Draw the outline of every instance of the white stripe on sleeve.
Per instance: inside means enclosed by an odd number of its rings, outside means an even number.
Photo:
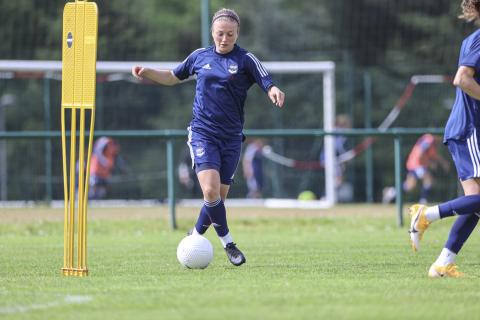
[[[246,55],[254,62],[256,66],[259,73],[260,73],[261,77],[265,77],[269,74],[268,73],[264,67],[258,59],[251,53],[247,53]]]
[[[186,57],[181,63],[182,64],[183,64],[187,61],[189,57],[198,51],[205,49],[206,48],[199,48],[195,50]]]

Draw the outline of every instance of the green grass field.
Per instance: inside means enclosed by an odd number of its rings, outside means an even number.
[[[28,209],[0,209],[0,319],[286,319],[471,319],[480,317],[480,309],[476,301],[480,297],[479,238],[475,232],[457,260],[461,271],[468,275],[462,279],[428,279],[425,273],[442,248],[453,219],[436,223],[425,234],[422,253],[414,254],[409,247],[407,228],[396,228],[394,207],[354,205],[325,210],[281,210],[250,208],[234,208],[229,211],[230,227],[235,240],[247,257],[247,264],[235,268],[227,260],[213,229],[206,232],[215,249],[213,263],[206,270],[187,270],[176,261],[176,246],[194,222],[196,209],[182,208],[178,210],[179,230],[169,230],[167,208],[90,209],[88,225],[88,264],[90,275],[85,278],[63,277],[60,272],[63,262],[63,213],[61,209],[40,208]]]

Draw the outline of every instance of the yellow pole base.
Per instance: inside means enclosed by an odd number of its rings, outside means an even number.
[[[88,269],[69,268],[62,268],[62,272],[64,276],[74,276],[81,277],[88,276]]]

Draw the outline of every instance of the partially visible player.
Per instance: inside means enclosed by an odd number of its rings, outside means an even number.
[[[337,190],[337,200],[340,202],[351,202],[353,199],[354,193],[352,185],[345,177],[346,169],[346,163],[339,162],[337,157],[347,152],[348,137],[344,135],[336,135],[334,139],[335,151],[337,156],[335,166],[335,186]],[[335,123],[335,129],[352,129],[352,121],[349,115],[344,114],[340,114],[336,116]],[[320,163],[325,166],[325,150],[322,150],[320,154]]]
[[[248,191],[247,198],[262,198],[263,180],[263,157],[262,150],[265,144],[263,139],[255,139],[248,143],[243,156],[242,163],[243,174],[245,178],[247,185]]]
[[[405,192],[410,192],[416,187],[417,181],[421,181],[421,191],[419,203],[426,204],[428,201],[429,194],[433,185],[434,179],[431,169],[440,165],[444,171],[449,171],[449,163],[439,154],[437,149],[440,138],[431,134],[424,134],[417,140],[410,153],[407,159],[406,165],[407,173],[406,178],[403,184],[403,188]]]
[[[188,198],[193,198],[199,196],[200,187],[195,172],[192,167],[192,161],[189,148],[185,145],[185,149],[182,151],[181,160],[178,166],[177,171],[178,179],[180,184],[186,193]]]
[[[201,210],[193,232],[201,234],[205,233],[209,226],[213,225],[231,263],[238,266],[246,261],[244,254],[237,247],[228,228],[224,202],[226,198],[240,159],[241,145],[243,140],[244,106],[248,89],[256,82],[278,108],[283,106],[285,95],[273,82],[267,70],[254,55],[236,44],[239,33],[240,19],[232,9],[221,9],[214,14],[211,29],[214,45],[207,48],[201,48],[194,51],[178,66],[173,70],[155,70],[138,66],[132,67],[132,73],[137,79],[147,78],[163,85],[174,85],[192,76],[196,75],[196,92],[193,105],[193,118],[188,129],[189,133],[188,143],[195,170],[203,193],[204,205]]]
[[[120,147],[117,141],[108,137],[101,137],[95,141],[92,152],[90,170],[89,193],[89,199],[105,199],[110,189],[110,181],[113,171],[117,169],[126,174],[127,169],[126,164],[120,156]]]
[[[478,223],[480,212],[480,122],[480,84],[480,30],[476,30],[464,40],[461,47],[457,71],[453,83],[456,87],[456,99],[446,126],[444,140],[452,156],[465,196],[431,207],[420,204],[410,207],[411,223],[409,231],[412,247],[415,251],[419,249],[419,243],[426,229],[434,222],[440,219],[455,215],[459,215],[451,229],[448,239],[436,261],[432,264],[428,272],[428,277],[462,277],[462,273],[458,271],[455,263],[456,257]],[[461,6],[463,14],[459,17],[466,20],[480,22],[480,0],[463,0]]]

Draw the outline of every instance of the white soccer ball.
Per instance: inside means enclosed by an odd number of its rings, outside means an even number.
[[[180,263],[184,266],[191,269],[204,269],[209,265],[213,258],[213,247],[209,240],[201,235],[189,235],[182,239],[177,248],[177,258]]]

